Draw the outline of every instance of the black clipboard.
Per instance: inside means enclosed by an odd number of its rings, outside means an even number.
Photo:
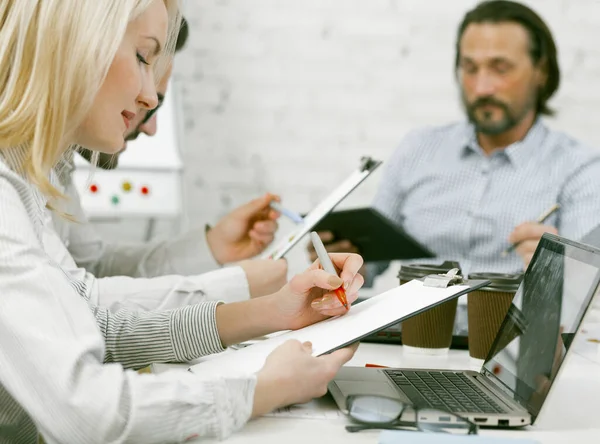
[[[330,213],[321,220],[312,230],[317,231],[329,231],[333,233],[335,240],[348,240],[355,245],[366,262],[410,259],[431,258],[436,257],[433,253],[405,232],[402,228],[372,207],[338,211]]]

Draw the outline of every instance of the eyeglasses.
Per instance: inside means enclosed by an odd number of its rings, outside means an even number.
[[[152,117],[162,105],[164,100],[164,96],[162,94],[158,94],[158,102],[156,107],[147,111],[145,116],[143,120],[141,121],[140,126],[146,124]]]
[[[373,395],[352,395],[347,398],[347,408],[350,418],[361,425],[346,425],[346,431],[355,432],[368,429],[382,429],[411,428],[420,431],[469,435],[478,433],[478,425],[463,417],[446,411],[428,408],[420,408],[388,397]],[[408,418],[401,420],[405,413]],[[414,417],[413,421],[405,420]]]

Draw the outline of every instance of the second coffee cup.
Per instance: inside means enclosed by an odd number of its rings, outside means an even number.
[[[522,274],[478,273],[470,273],[468,279],[482,279],[492,281],[489,285],[468,294],[468,331],[469,353],[471,357],[478,359],[486,359],[499,330],[522,280]],[[499,344],[500,349],[507,344]]]

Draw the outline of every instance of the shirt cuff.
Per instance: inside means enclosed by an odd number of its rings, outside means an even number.
[[[211,227],[209,224],[205,224],[204,229],[199,237],[200,247],[201,251],[205,251],[206,252],[205,256],[208,263],[212,269],[223,267],[214,257],[207,240],[207,234]]]
[[[250,299],[250,290],[248,280],[246,274],[242,268],[238,266],[227,267],[201,275],[191,276],[187,278],[195,286],[202,289],[205,295],[208,300],[218,300],[227,303],[243,301]]]
[[[185,307],[173,311],[170,321],[171,338],[176,359],[180,362],[187,362],[199,357],[222,352],[225,350],[223,346],[218,332],[216,318],[216,308],[219,302],[215,301],[208,301],[204,303]]]
[[[204,228],[196,228],[185,233],[175,239],[159,244],[158,249],[161,254],[153,253],[152,260],[144,266],[150,270],[143,273],[144,276],[153,276],[169,274],[174,274],[188,276],[220,269],[223,266],[216,261],[208,244]],[[159,273],[154,270],[159,270]]]
[[[210,436],[216,436],[221,440],[226,438],[243,427],[251,416],[254,403],[254,398],[257,380],[254,374],[244,378],[226,379],[219,383],[213,385],[213,404],[215,407],[215,419],[213,428],[210,432]]]

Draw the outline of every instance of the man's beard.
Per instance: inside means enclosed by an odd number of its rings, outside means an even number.
[[[480,98],[469,104],[463,94],[462,99],[469,121],[475,126],[476,132],[488,135],[496,135],[501,134],[511,129],[521,122],[523,119],[532,108],[535,102],[535,96],[529,98],[521,107],[516,109],[493,97],[489,96]],[[502,118],[498,120],[491,120],[493,115],[491,112],[483,112],[483,117],[477,113],[477,109],[484,106],[495,106],[501,110]]]
[[[115,169],[118,165],[119,156],[126,150],[127,142],[135,140],[141,133],[138,125],[133,132],[125,136],[125,143],[122,149],[118,153],[112,154],[99,153],[97,157],[97,166],[102,169],[106,170],[110,170]],[[85,148],[80,148],[79,152],[83,158],[84,158],[89,162],[91,162],[93,158],[94,152]]]
[[[125,141],[127,142],[135,140],[140,135],[141,131],[136,127],[133,132],[125,137]]]

